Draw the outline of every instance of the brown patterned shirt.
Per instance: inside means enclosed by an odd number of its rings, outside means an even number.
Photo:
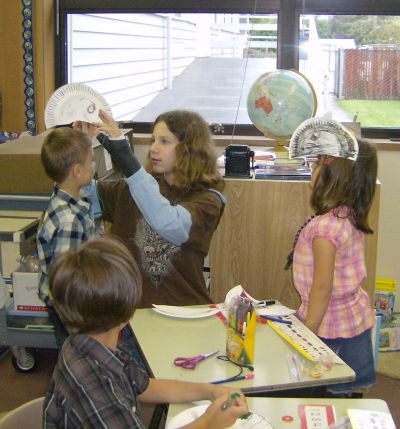
[[[149,307],[153,304],[176,305],[190,305],[212,303],[211,299],[207,291],[203,275],[204,258],[208,253],[212,236],[218,224],[225,204],[217,193],[209,190],[178,196],[172,187],[162,178],[157,178],[161,195],[168,199],[172,205],[180,204],[190,213],[192,222],[188,240],[179,246],[172,244],[159,235],[146,221],[136,205],[124,180],[116,181],[103,181],[98,183],[99,196],[103,206],[103,219],[112,223],[111,232],[122,240],[130,250],[138,263],[143,277],[143,297],[140,307]]]

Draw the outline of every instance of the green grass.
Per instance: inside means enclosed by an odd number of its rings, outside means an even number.
[[[400,101],[396,100],[339,100],[338,104],[341,108],[349,113],[352,118],[357,111],[358,115],[357,121],[360,122],[362,127],[400,127]]]

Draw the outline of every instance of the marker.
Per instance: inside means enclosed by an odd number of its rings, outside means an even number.
[[[241,416],[240,417],[241,420],[245,420],[249,418],[251,416],[252,416],[253,413],[249,411],[250,412],[248,412],[245,414]]]
[[[292,325],[292,322],[287,320],[282,319],[275,317],[264,315],[260,315],[259,317],[266,320],[274,322],[283,323],[283,324]]]
[[[227,400],[222,404],[221,409],[223,411],[229,408],[234,404],[236,399],[240,397],[240,394],[238,393],[233,393],[228,400]]]
[[[249,374],[241,376],[233,377],[222,380],[211,382],[211,384],[222,384],[230,382],[238,381],[246,379],[253,379],[254,377],[254,373],[249,373]]]
[[[277,302],[274,300],[265,300],[257,302],[257,305],[260,306],[264,307],[272,305],[273,305]]]

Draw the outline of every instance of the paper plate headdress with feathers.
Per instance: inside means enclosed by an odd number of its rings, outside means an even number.
[[[311,118],[301,123],[294,132],[290,140],[289,147],[289,157],[293,158],[306,155],[311,156],[325,155],[349,159],[355,161],[358,155],[358,144],[356,138],[341,123],[331,119],[317,118]]]

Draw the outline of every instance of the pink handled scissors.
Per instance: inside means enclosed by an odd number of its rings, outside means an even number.
[[[177,366],[192,370],[196,368],[197,364],[210,357],[218,353],[218,351],[214,351],[214,352],[207,353],[198,355],[193,357],[178,357],[174,359],[174,364]]]

